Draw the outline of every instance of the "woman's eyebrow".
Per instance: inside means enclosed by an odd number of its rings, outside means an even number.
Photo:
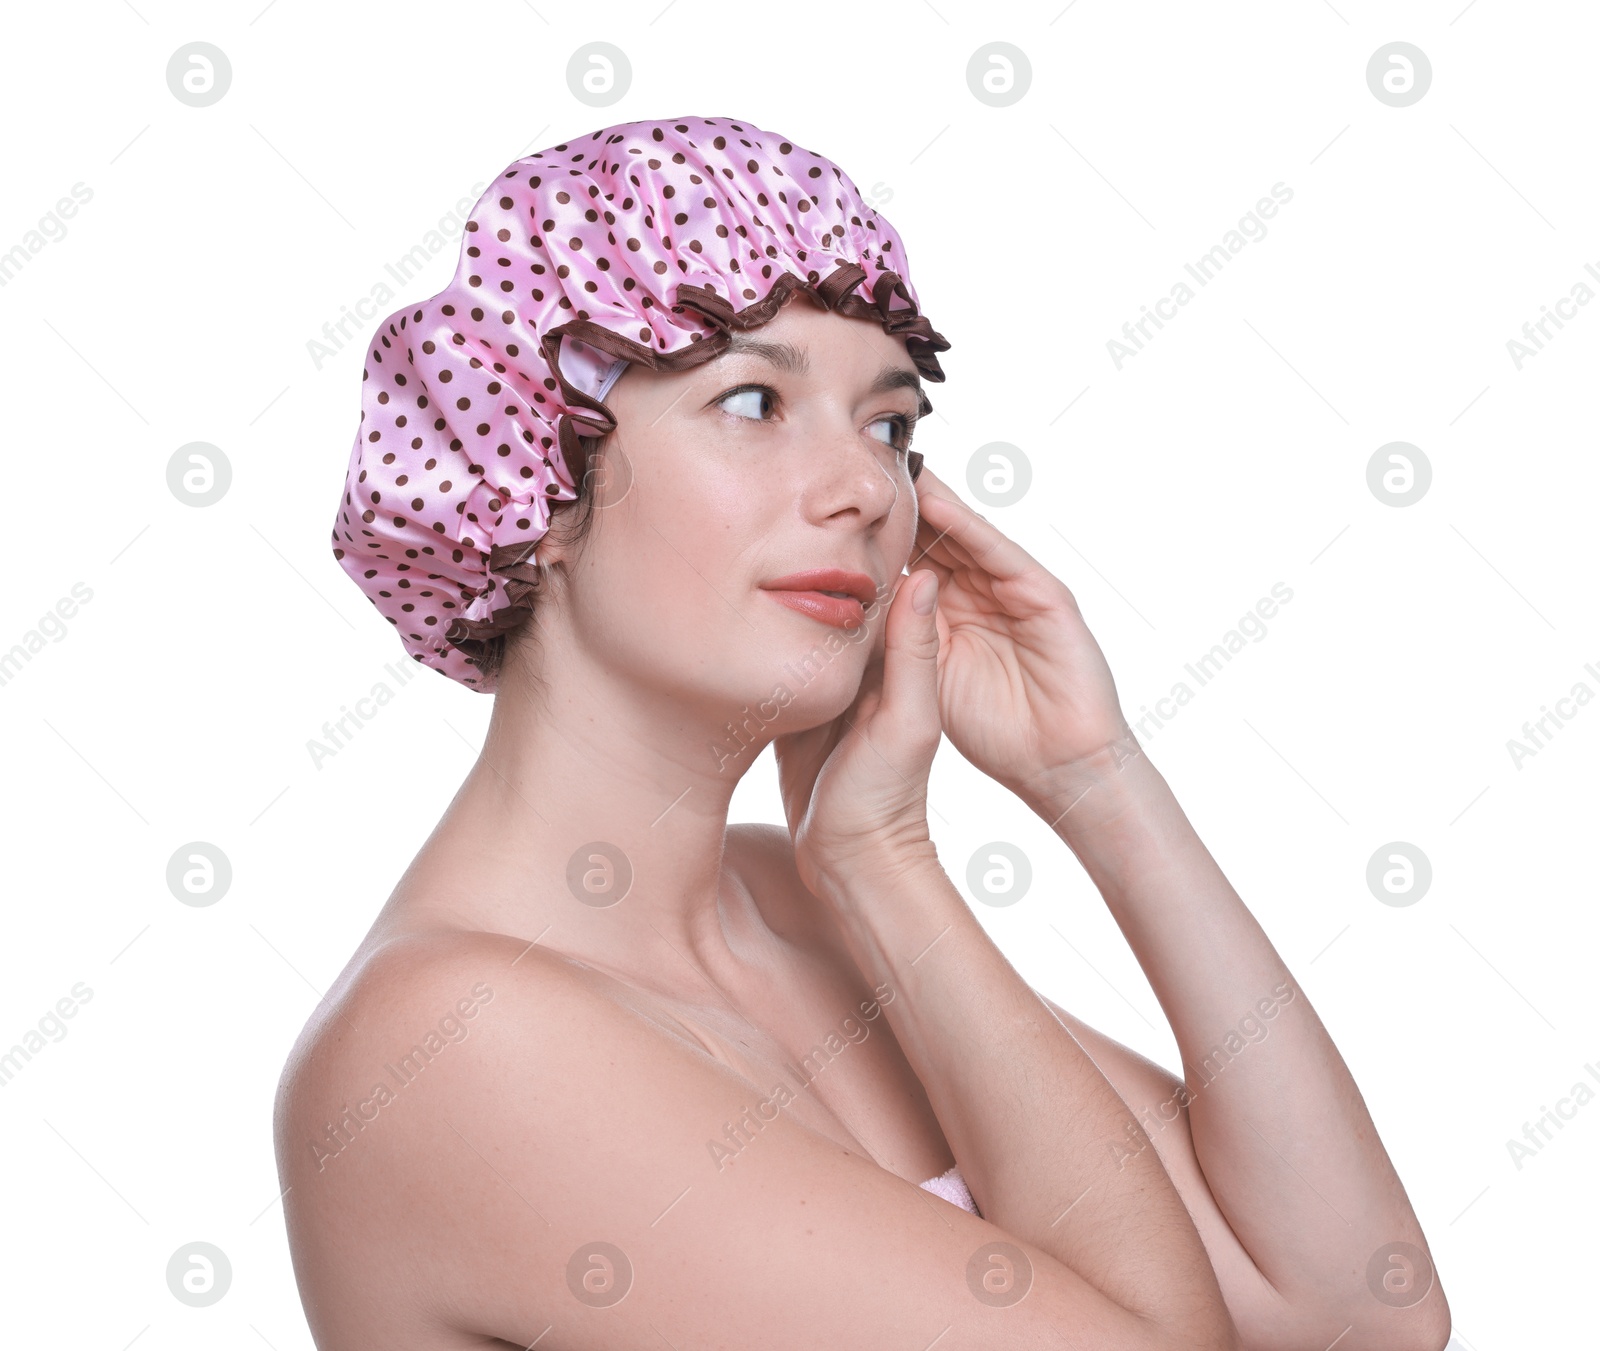
[[[733,333],[721,355],[749,355],[763,360],[786,373],[802,376],[809,372],[808,355],[790,342],[770,342],[741,333]],[[868,391],[869,395],[887,393],[902,388],[909,388],[918,395],[920,416],[931,412],[932,408],[917,373],[900,367],[884,366]]]
[[[789,342],[772,342],[754,338],[742,333],[733,333],[720,355],[750,355],[766,361],[773,366],[790,374],[805,375],[809,370],[809,361],[806,353]]]
[[[912,389],[918,396],[918,416],[924,415],[932,411],[932,406],[923,388],[918,373],[899,367],[885,366],[878,376],[869,390],[869,394],[887,393],[900,388]]]

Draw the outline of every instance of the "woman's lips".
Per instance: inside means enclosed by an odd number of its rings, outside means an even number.
[[[861,602],[853,597],[843,598],[832,596],[816,590],[787,590],[768,588],[767,593],[788,607],[834,627],[845,629],[857,627],[865,621],[865,609]]]

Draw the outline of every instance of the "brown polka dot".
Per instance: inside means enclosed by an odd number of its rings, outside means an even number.
[[[561,325],[589,324],[610,332],[620,355],[633,351],[665,371],[688,368],[688,352],[725,330],[728,306],[769,319],[793,289],[815,289],[846,316],[876,320],[904,341],[908,356],[927,381],[944,379],[936,354],[949,346],[921,314],[897,261],[904,251],[892,226],[860,200],[839,165],[758,128],[725,119],[620,124],[517,160],[474,207],[463,233],[458,279],[427,301],[408,305],[374,325],[362,374],[359,426],[331,542],[337,559],[399,635],[410,657],[480,691],[495,688],[470,661],[483,639],[524,622],[530,600],[490,567],[496,547],[538,539],[541,519],[525,505],[536,494],[555,507],[574,496],[558,444],[568,408],[544,341]],[[776,160],[796,154],[814,191],[800,194]],[[908,475],[920,473],[921,455],[904,451]],[[584,409],[583,436],[600,424],[594,410]],[[434,586],[411,588],[412,566]],[[500,309],[489,312],[485,289],[496,291]],[[465,453],[466,440],[496,449]],[[496,465],[493,482],[475,457]],[[430,410],[411,424],[410,409]],[[392,514],[402,501],[411,517]],[[537,282],[518,290],[518,276]]]

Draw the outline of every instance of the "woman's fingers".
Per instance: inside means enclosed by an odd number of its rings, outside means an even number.
[[[932,476],[926,469],[918,479],[920,519],[918,537],[919,546],[907,567],[942,565],[950,569],[965,568],[983,572],[998,581],[1010,580],[1039,565],[1023,548],[953,495],[944,485],[934,478],[925,492],[921,485]],[[924,526],[933,534],[926,544],[922,544]]]

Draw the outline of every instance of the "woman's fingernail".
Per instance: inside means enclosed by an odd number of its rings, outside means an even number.
[[[916,612],[922,615],[928,615],[935,609],[938,587],[937,577],[931,574],[919,584],[919,588],[913,597],[913,606]]]

